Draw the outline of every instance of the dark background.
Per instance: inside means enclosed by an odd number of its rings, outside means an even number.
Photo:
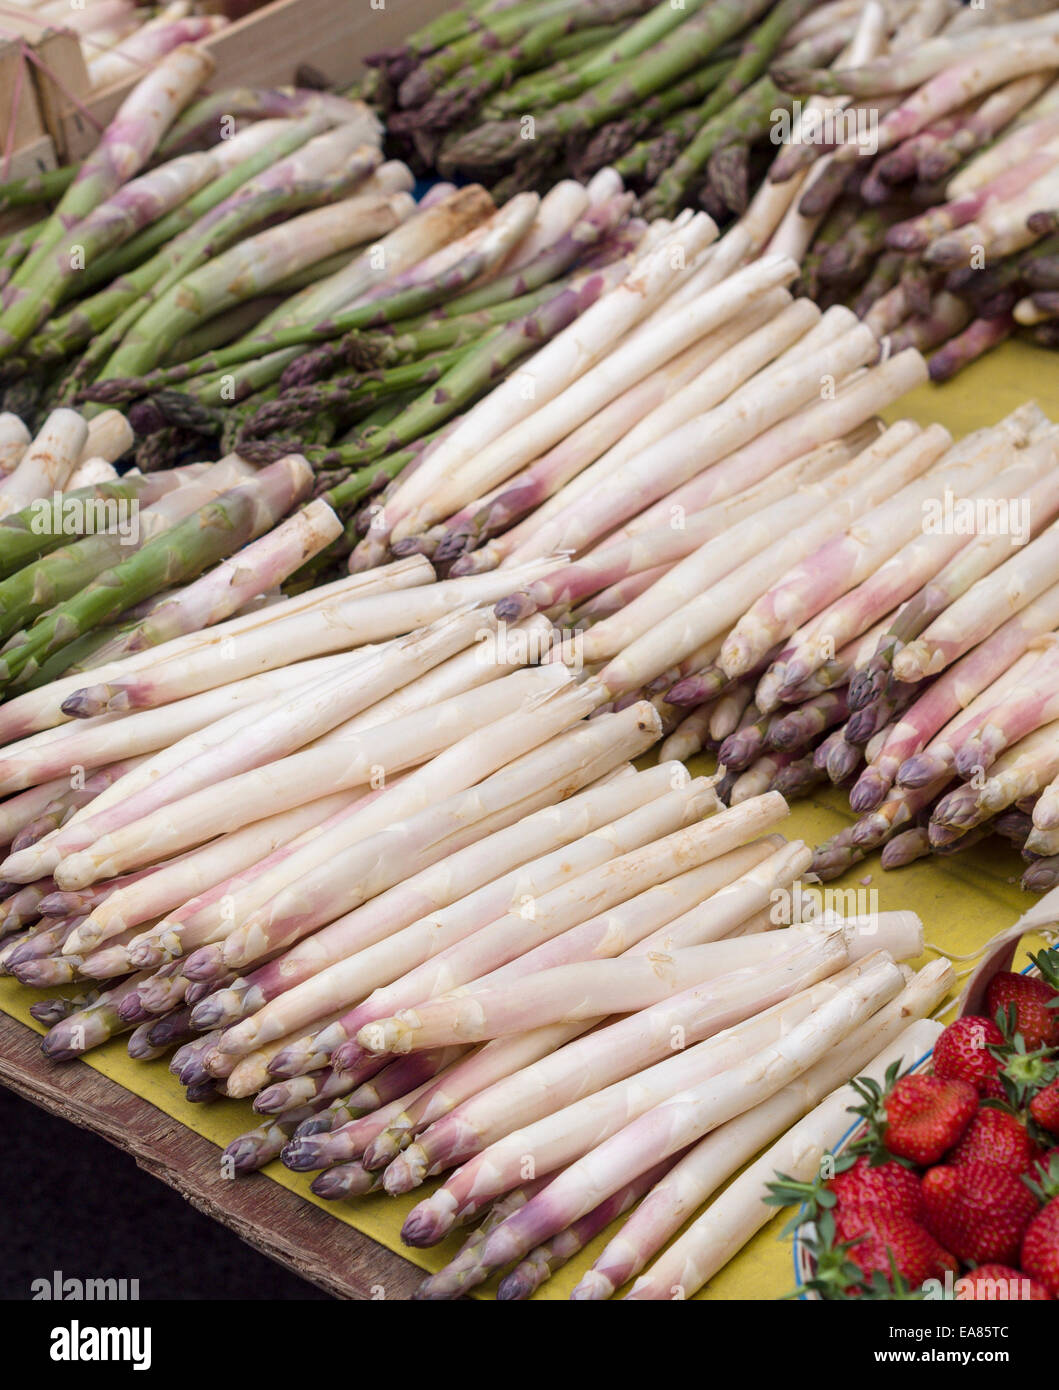
[[[330,1300],[330,1296],[259,1254],[225,1227],[194,1209],[169,1186],[139,1170],[133,1159],[99,1137],[47,1113],[0,1086],[0,1221],[4,1235],[0,1263],[0,1299],[29,1299],[31,1280],[50,1277],[55,1269],[67,1277],[138,1278],[140,1300]]]

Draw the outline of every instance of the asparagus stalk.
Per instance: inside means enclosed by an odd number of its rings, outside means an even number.
[[[463,1289],[483,1280],[493,1268],[519,1258],[527,1250],[564,1227],[549,1228],[568,1210],[574,1212],[569,1221],[576,1220],[622,1185],[619,1171],[626,1181],[662,1158],[677,1152],[698,1137],[771,1096],[799,1076],[897,994],[904,982],[899,969],[884,959],[794,1024],[784,1039],[767,1044],[744,1062],[715,1073],[707,1060],[704,1077],[683,1090],[678,1088],[652,1110],[648,1098],[625,1129],[611,1129],[601,1144],[576,1161],[521,1210],[492,1232],[480,1251],[476,1268],[464,1278]],[[677,1074],[695,1073],[682,1057],[660,1065]],[[420,1296],[436,1296],[442,1289],[428,1284]],[[647,1142],[654,1143],[654,1153],[643,1159]],[[540,1145],[530,1151],[544,1164]],[[419,1234],[419,1222],[414,1228],[409,1220],[409,1233]]]
[[[3,309],[10,310],[29,294],[45,258],[62,238],[118,189],[149,160],[163,134],[195,89],[209,77],[214,64],[205,52],[185,44],[166,55],[133,90],[117,112],[91,156],[84,163],[35,241],[30,253],[3,291]],[[9,327],[0,324],[0,357],[9,357],[30,331],[21,321]]]
[[[114,614],[175,582],[195,576],[212,563],[271,527],[293,504],[308,494],[312,474],[303,461],[293,456],[274,465],[255,479],[228,491],[142,547],[140,551],[98,577],[78,595],[67,600],[39,622],[17,647],[9,647],[0,666],[0,675],[7,681],[28,676],[43,658]]]
[[[732,1121],[701,1142],[664,1183],[655,1207],[659,1224],[655,1230],[647,1229],[648,1216],[627,1224],[628,1245],[614,1242],[581,1285],[581,1297],[606,1297],[620,1285],[623,1273],[636,1274],[660,1247],[661,1224],[670,1225],[662,1203],[678,1202],[687,1190],[709,1196],[730,1168],[720,1151],[727,1140],[736,1143],[747,1158],[780,1131],[780,1123],[803,1116],[708,1207],[683,1236],[668,1249],[633,1286],[629,1299],[690,1298],[768,1221],[774,1209],[766,1203],[768,1181],[779,1171],[808,1182],[817,1174],[821,1159],[839,1143],[849,1123],[849,1110],[858,1093],[841,1076],[861,1072],[881,1085],[890,1066],[896,1062],[908,1068],[929,1052],[942,1026],[922,1017],[951,988],[951,971],[941,967],[938,982],[915,979],[901,995],[855,1032],[838,1060],[818,1062],[793,1088],[780,1092],[764,1107]],[[898,1002],[919,994],[908,1016],[898,1012]],[[909,1015],[920,1019],[900,1032]],[[685,1182],[685,1191],[668,1193]]]

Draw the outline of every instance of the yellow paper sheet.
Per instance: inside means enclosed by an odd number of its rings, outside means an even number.
[[[832,885],[878,891],[881,910],[912,909],[925,920],[927,941],[956,954],[970,953],[1008,925],[1035,900],[1017,887],[1022,864],[1015,853],[991,841],[947,860],[924,860],[897,872],[883,873],[874,854]],[[939,420],[957,437],[997,419],[1031,396],[1055,419],[1059,422],[1059,356],[1014,342],[972,366],[943,388],[921,387],[887,413],[890,419],[908,416],[924,424]],[[87,1055],[86,1062],[220,1147],[259,1122],[248,1103],[225,1101],[209,1106],[191,1106],[163,1060],[147,1063],[130,1061],[122,1038]],[[275,1180],[427,1270],[437,1270],[452,1257],[462,1240],[460,1235],[431,1250],[411,1250],[401,1244],[399,1234],[403,1220],[421,1193],[394,1200],[379,1194],[344,1203],[325,1203],[309,1192],[310,1175],[293,1174],[275,1162],[265,1171]],[[778,1236],[786,1218],[778,1215],[699,1295],[711,1299],[774,1299],[794,1287],[790,1244]],[[830,790],[813,799],[795,803],[783,833],[816,845],[852,819],[844,794]],[[536,1297],[564,1300],[620,1222],[543,1285]],[[0,1009],[43,1032],[28,1014],[28,1006],[42,995],[0,978]],[[494,1280],[475,1296],[493,1296]]]

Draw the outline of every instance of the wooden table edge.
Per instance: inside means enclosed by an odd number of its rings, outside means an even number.
[[[0,1011],[0,1083],[45,1110],[97,1134],[132,1156],[140,1168],[168,1184],[199,1210],[230,1228],[250,1246],[336,1297],[344,1299],[409,1299],[424,1275],[415,1265],[261,1173],[229,1180],[221,1177],[218,1146],[81,1061],[52,1063],[40,1053],[40,1036],[13,1017]]]

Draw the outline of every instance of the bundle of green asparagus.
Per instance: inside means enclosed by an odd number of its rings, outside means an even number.
[[[667,215],[696,202],[721,223],[742,216],[755,246],[790,254],[802,264],[800,290],[825,305],[848,302],[898,345],[936,349],[931,375],[942,381],[1024,323],[1045,346],[1057,341],[1055,117],[1059,60],[1059,23],[1050,5],[965,7],[951,0],[852,5],[843,0],[698,0],[681,7],[600,2],[594,5],[482,4],[425,29],[399,48],[376,56],[371,94],[386,114],[389,131],[412,164],[481,178],[504,195],[613,166],[638,194],[645,216]]]

